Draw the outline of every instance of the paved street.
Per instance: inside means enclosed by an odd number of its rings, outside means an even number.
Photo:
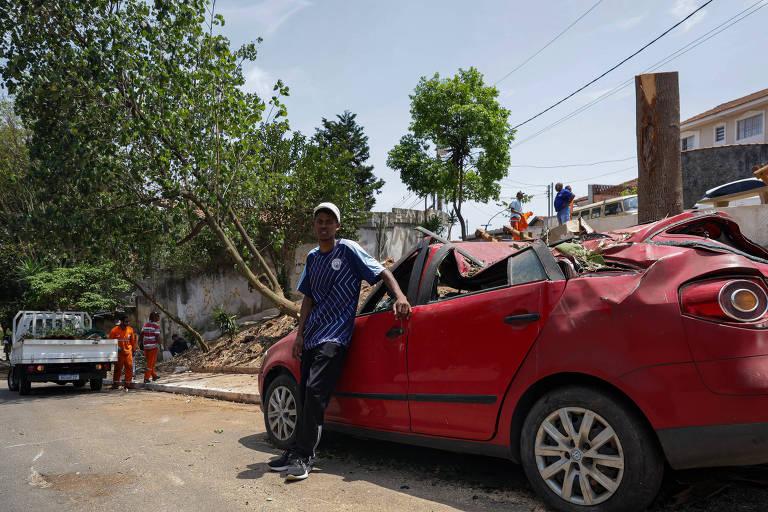
[[[308,481],[286,485],[279,476],[265,471],[264,463],[277,452],[266,443],[259,407],[148,391],[95,393],[66,386],[36,385],[31,396],[25,397],[6,391],[4,375],[0,393],[0,461],[0,510],[11,512],[134,510],[169,511],[248,510],[407,510],[534,511],[543,509],[531,493],[519,466],[496,459],[467,456],[332,435],[327,436],[322,446],[319,467]],[[768,499],[768,469],[675,473],[669,479],[655,510],[763,510]],[[679,507],[675,504],[678,499],[686,503]]]

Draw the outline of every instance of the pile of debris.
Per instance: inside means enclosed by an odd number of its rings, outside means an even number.
[[[297,320],[287,315],[282,315],[247,327],[231,337],[227,335],[214,340],[209,343],[210,351],[205,353],[196,348],[190,350],[167,361],[158,364],[158,368],[165,371],[173,371],[175,367],[185,367],[192,368],[216,366],[221,367],[248,367],[255,368],[261,365],[263,354],[267,348],[292,331],[297,326]]]

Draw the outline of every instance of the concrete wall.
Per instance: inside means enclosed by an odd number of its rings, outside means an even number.
[[[681,156],[682,162],[684,208],[691,208],[704,194],[707,190],[731,181],[753,177],[752,168],[756,165],[768,163],[768,144],[747,144],[698,149],[682,152]]]
[[[221,304],[227,312],[246,320],[272,305],[268,301],[264,301],[259,293],[249,290],[248,281],[233,269],[222,269],[216,272],[185,276],[160,276],[144,283],[148,292],[153,293],[160,303],[201,332],[209,339],[217,335],[216,326],[212,319],[213,309]],[[140,294],[137,294],[137,311],[138,321],[142,323],[147,320],[149,313],[155,307]],[[172,333],[180,333],[179,327],[161,314],[161,328],[168,347]]]

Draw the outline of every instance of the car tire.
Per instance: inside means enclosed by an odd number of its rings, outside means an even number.
[[[298,413],[301,409],[299,401],[297,384],[292,376],[283,374],[275,378],[268,387],[263,402],[263,409],[265,426],[270,443],[280,449],[289,449],[295,437],[298,423]]]
[[[18,379],[19,383],[19,387],[18,390],[20,395],[29,395],[31,392],[31,383],[28,379],[24,374],[20,374]]]
[[[658,494],[664,472],[664,462],[655,438],[639,414],[608,393],[589,387],[573,386],[550,391],[539,399],[529,412],[524,422],[520,440],[521,460],[526,476],[534,489],[551,508],[564,512],[628,512],[645,510]]]
[[[19,390],[19,381],[17,376],[17,372],[14,367],[10,367],[8,373],[7,382],[8,380],[8,389],[15,392]]]
[[[89,386],[92,391],[99,391],[102,389],[103,385],[103,379],[101,378],[91,378],[89,382]]]

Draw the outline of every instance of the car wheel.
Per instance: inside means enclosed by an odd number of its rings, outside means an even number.
[[[103,379],[101,378],[91,378],[89,382],[90,389],[93,391],[99,391],[102,389],[103,383]]]
[[[8,373],[7,382],[8,380],[8,389],[11,391],[18,391],[19,387],[19,383],[17,375],[17,372],[14,367],[10,367]]]
[[[270,442],[279,448],[284,449],[289,448],[296,434],[299,406],[297,384],[291,376],[281,374],[270,383],[263,401],[264,420]]]
[[[20,374],[18,378],[19,394],[22,395],[29,395],[31,392],[31,383],[24,374]]]
[[[606,393],[591,388],[574,386],[551,391],[539,399],[532,408],[525,420],[520,441],[521,460],[525,473],[534,489],[554,509],[567,512],[601,511],[606,512],[620,511],[625,512],[645,510],[657,495],[663,477],[664,462],[652,434],[637,413]]]

